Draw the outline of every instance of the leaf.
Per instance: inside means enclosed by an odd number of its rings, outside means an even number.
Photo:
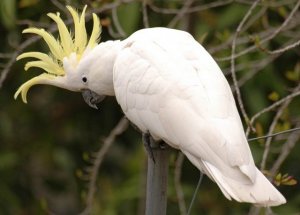
[[[280,173],[276,175],[274,179],[274,183],[276,186],[280,186],[281,179],[282,177],[281,173]]]
[[[18,6],[20,7],[18,8],[23,8],[32,6],[38,3],[40,1],[38,0],[20,0]]]
[[[260,124],[262,123],[256,122],[255,124],[255,128],[257,137],[265,135],[264,134],[264,130],[262,125]],[[263,139],[259,139],[258,142],[262,144],[266,141]]]
[[[141,18],[140,7],[140,3],[138,2],[134,2],[130,4],[122,4],[117,10],[118,17],[120,24],[126,33],[127,34],[129,35],[133,33],[136,29]]]
[[[1,21],[6,28],[9,29],[14,29],[16,26],[16,4],[15,0],[1,0],[0,3],[0,17]]]
[[[297,184],[297,180],[293,178],[292,178],[287,181],[282,182],[283,186],[284,185],[292,186]]]
[[[17,164],[18,160],[18,158],[16,154],[12,152],[1,152],[0,157],[0,170],[7,169],[9,169],[13,167]]]
[[[197,40],[200,44],[203,44],[205,40],[207,37],[208,33],[205,33],[201,35]]]
[[[278,93],[274,91],[268,95],[268,99],[270,99],[272,101],[278,101],[280,97]]]
[[[273,182],[277,186],[283,185],[292,186],[297,184],[297,180],[292,176],[288,175],[287,173],[283,175],[280,173],[276,175]]]
[[[225,30],[221,32],[217,32],[216,35],[217,38],[221,41],[225,41],[229,39],[231,35],[231,32],[227,29],[225,29]]]
[[[110,26],[111,25],[111,21],[108,17],[106,18],[101,19],[101,20],[100,23],[101,21],[101,26],[104,27]]]
[[[90,158],[89,153],[85,152],[82,154],[82,157],[85,162],[86,161],[90,161]]]
[[[285,74],[286,78],[291,81],[299,81],[299,72],[295,71],[287,71]]]
[[[283,17],[284,18],[286,18],[288,14],[288,13],[285,7],[282,6],[278,8],[278,11],[279,15]]]

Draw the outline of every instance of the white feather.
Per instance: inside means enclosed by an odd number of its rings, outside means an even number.
[[[122,47],[119,52],[114,65],[113,78],[115,94],[117,99],[128,119],[138,126],[144,132],[149,131],[154,138],[163,140],[170,145],[181,150],[195,166],[206,174],[217,183],[223,193],[228,199],[232,198],[241,202],[248,202],[265,206],[279,205],[285,203],[285,199],[255,166],[243,129],[241,121],[229,86],[219,67],[205,49],[186,32],[162,28],[152,28],[138,31],[122,42]]]

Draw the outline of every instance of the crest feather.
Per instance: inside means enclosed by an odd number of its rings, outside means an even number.
[[[61,20],[60,15],[58,12],[57,14],[51,13],[46,14],[53,20],[57,23],[59,33],[62,47],[66,56],[69,56],[74,50],[74,46],[72,38],[69,31],[68,30],[62,19]]]
[[[64,76],[65,72],[63,68],[63,59],[75,54],[78,61],[81,59],[85,50],[94,48],[98,43],[101,32],[101,28],[100,21],[97,15],[93,13],[93,29],[89,41],[88,41],[85,23],[85,14],[87,6],[85,5],[80,16],[71,6],[66,6],[73,19],[74,25],[74,39],[72,38],[72,34],[67,27],[61,18],[59,13],[50,13],[46,14],[57,24],[59,35],[58,41],[54,36],[43,29],[34,28],[28,28],[23,31],[23,33],[32,33],[41,36],[49,47],[51,54],[49,55],[39,52],[27,52],[22,54],[17,57],[17,61],[24,58],[35,58],[36,60],[27,62],[24,69],[27,70],[32,67],[41,68],[47,72],[31,79],[22,85],[20,87],[14,95],[15,99],[21,92],[22,100],[27,104],[26,96],[29,89],[32,85],[50,83],[45,80],[55,79],[56,76]]]
[[[75,39],[74,44],[75,42],[75,47],[77,48],[76,52],[80,55],[83,53],[86,47],[87,41],[87,35],[85,25],[85,12],[87,7],[86,4],[81,15],[79,19],[79,15],[71,6],[67,6],[67,8],[71,14],[73,18],[74,22],[75,34]]]
[[[54,37],[54,36],[47,32],[43,29],[33,28],[28,28],[22,31],[24,32],[21,33],[31,33],[39,35],[43,38],[49,47],[49,48],[51,52],[54,56],[57,59],[62,61],[64,56],[63,51],[63,50],[60,44]]]
[[[101,28],[100,21],[97,15],[93,13],[92,16],[93,14],[93,28],[91,36],[87,46],[88,47],[92,48],[98,44],[98,40],[100,40]]]

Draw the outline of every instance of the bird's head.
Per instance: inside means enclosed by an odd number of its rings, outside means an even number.
[[[90,56],[89,55],[98,44],[98,41],[100,37],[101,29],[100,21],[96,14],[93,14],[93,29],[90,37],[88,40],[85,24],[85,17],[86,5],[84,8],[80,16],[71,6],[66,6],[74,21],[74,33],[70,32],[60,17],[60,13],[49,13],[48,16],[57,24],[59,35],[59,39],[55,39],[53,35],[43,29],[33,28],[24,29],[23,33],[32,33],[41,36],[49,47],[51,54],[47,54],[39,52],[27,52],[22,54],[17,57],[17,61],[24,58],[35,58],[36,60],[27,62],[25,66],[25,71],[32,67],[37,67],[46,71],[40,75],[33,78],[21,85],[14,96],[15,100],[20,93],[23,101],[27,104],[27,92],[33,85],[42,84],[46,84],[55,86],[69,90],[78,92],[82,92],[87,103],[94,107],[91,100],[92,99],[99,101],[103,98],[102,97],[91,91],[88,86],[88,74],[87,74]]]

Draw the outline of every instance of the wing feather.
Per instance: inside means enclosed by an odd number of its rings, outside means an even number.
[[[256,168],[244,133],[242,124],[229,86],[224,76],[216,63],[203,47],[199,44],[188,34],[181,31],[158,28],[139,31],[124,41],[122,49],[116,60],[114,70],[114,85],[116,97],[126,116],[144,132],[150,132],[155,139],[161,139],[170,145],[183,151],[194,165],[206,174],[217,183],[226,197],[242,201],[273,205],[283,203],[284,199],[281,195],[269,182],[267,186],[267,180]],[[261,185],[257,185],[256,180],[262,180],[267,189],[271,189],[270,196],[259,193],[259,202],[255,199]],[[245,193],[247,189],[252,189],[257,193]]]

